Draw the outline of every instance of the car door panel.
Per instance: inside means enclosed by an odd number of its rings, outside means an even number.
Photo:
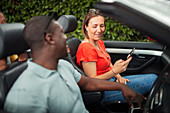
[[[152,73],[159,74],[159,73],[162,69],[164,67],[162,63],[161,62],[161,56],[163,53],[165,47],[162,45],[158,43],[142,42],[138,42],[120,41],[104,41],[106,47],[106,51],[110,54],[112,60],[111,60],[113,65],[114,63],[114,62],[120,59],[126,60],[127,55],[129,54],[133,47],[135,47],[135,50],[133,55],[131,56],[133,57],[127,68],[126,72],[122,73],[124,75],[133,74],[137,74]]]

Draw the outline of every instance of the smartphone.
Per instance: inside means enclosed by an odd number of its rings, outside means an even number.
[[[133,48],[131,52],[128,54],[127,59],[131,57],[135,50],[135,48]]]

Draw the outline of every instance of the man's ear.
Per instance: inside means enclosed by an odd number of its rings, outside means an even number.
[[[54,41],[51,33],[47,33],[45,38],[47,43],[51,44],[55,44],[55,39]]]

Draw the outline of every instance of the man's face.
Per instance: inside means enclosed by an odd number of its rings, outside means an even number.
[[[57,53],[60,53],[59,58],[63,58],[67,56],[66,42],[67,38],[67,37],[64,33],[62,26],[56,21],[53,23],[56,24],[57,28],[57,29],[54,33],[53,35],[55,38],[57,45],[56,43],[56,48],[59,52]]]
[[[5,16],[1,13],[0,14],[0,24],[5,24],[6,22]]]

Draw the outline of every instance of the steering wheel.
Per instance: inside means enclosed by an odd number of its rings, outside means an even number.
[[[143,113],[150,113],[151,111],[151,103],[154,97],[158,92],[158,90],[159,92],[161,88],[164,84],[166,80],[167,74],[168,76],[168,72],[170,69],[170,64],[166,66],[160,74],[156,80],[151,90],[147,100],[144,107]]]

